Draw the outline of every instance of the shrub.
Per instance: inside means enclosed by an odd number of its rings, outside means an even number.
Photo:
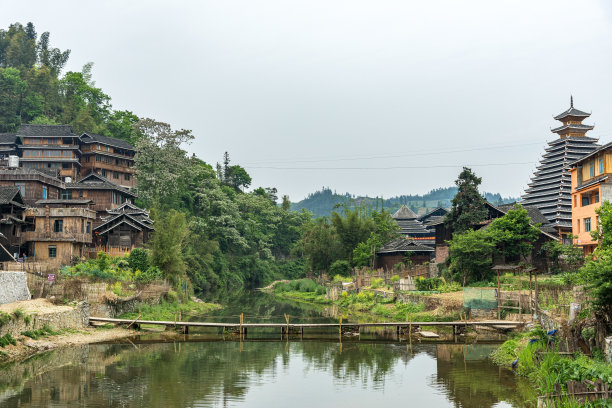
[[[370,283],[370,287],[373,289],[377,289],[383,286],[384,284],[384,280],[381,278],[372,278]]]
[[[175,291],[171,290],[166,294],[166,298],[169,303],[173,303],[178,302],[179,296],[178,298],[178,293]]]
[[[352,269],[348,261],[342,260],[338,260],[334,262],[333,262],[329,268],[329,274],[332,275],[350,276]]]
[[[400,281],[400,277],[399,275],[395,275],[391,277],[390,282],[393,283],[398,282]]]
[[[140,270],[141,271],[147,271],[150,266],[149,254],[148,250],[140,248],[134,248],[130,253],[127,260],[130,268],[134,271]]]
[[[15,345],[17,344],[15,339],[14,339],[10,333],[6,333],[4,336],[0,337],[0,347],[4,347],[8,345]]]
[[[433,278],[417,278],[415,281],[415,285],[418,291],[429,291],[438,290],[438,287],[445,283],[442,278],[435,277]]]

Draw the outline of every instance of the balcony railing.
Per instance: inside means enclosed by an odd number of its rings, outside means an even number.
[[[68,241],[89,244],[92,242],[92,234],[82,233],[58,232],[53,232],[52,230],[48,232],[44,231],[28,231],[22,232],[22,242],[28,242],[45,241],[49,242],[58,241]]]

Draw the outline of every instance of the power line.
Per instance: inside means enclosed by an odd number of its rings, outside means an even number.
[[[396,166],[374,167],[288,167],[266,166],[244,166],[249,169],[261,169],[284,170],[385,170],[408,169],[423,169],[446,168],[471,167],[486,167],[497,166],[520,165],[531,164],[529,165],[538,164],[533,162],[510,162],[508,163],[497,163],[475,164],[440,165],[424,166]]]

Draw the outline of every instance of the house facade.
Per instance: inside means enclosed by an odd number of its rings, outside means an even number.
[[[82,173],[84,176],[91,173],[96,173],[111,181],[116,184],[125,188],[132,188],[135,186],[134,171],[134,162],[135,150],[132,145],[123,140],[95,134],[91,133],[85,133],[81,136],[82,150]]]
[[[585,255],[592,253],[597,246],[599,242],[591,236],[599,228],[599,218],[596,212],[603,201],[612,201],[612,148],[612,143],[608,143],[586,156],[574,162],[570,170],[572,199],[572,218],[574,243],[583,248]]]

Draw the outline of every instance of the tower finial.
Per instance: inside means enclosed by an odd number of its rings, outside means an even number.
[[[571,95],[570,98],[570,108],[573,108],[573,95]]]

